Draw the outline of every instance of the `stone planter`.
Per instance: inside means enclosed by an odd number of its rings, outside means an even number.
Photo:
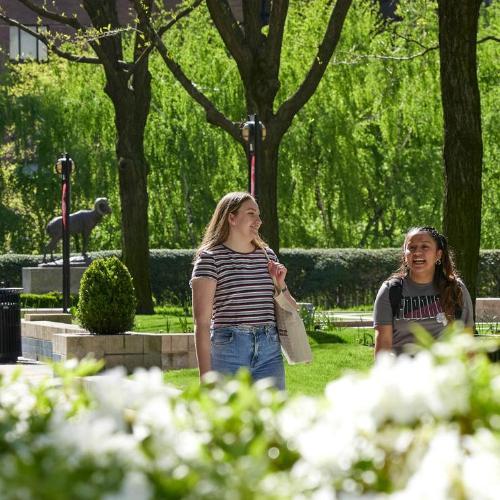
[[[21,320],[22,356],[31,359],[45,361],[49,360],[62,361],[73,358],[81,359],[88,355],[105,361],[105,367],[123,366],[130,372],[139,367],[149,368],[155,366],[159,367],[164,370],[187,368],[197,368],[197,362],[194,341],[194,334],[165,334],[128,332],[117,335],[93,335],[76,325],[60,323],[52,321],[33,321]]]

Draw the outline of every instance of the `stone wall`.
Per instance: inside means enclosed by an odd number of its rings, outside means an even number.
[[[188,368],[197,368],[197,362],[194,341],[194,334],[164,334],[127,332],[119,335],[94,335],[90,334],[77,325],[66,324],[49,321],[33,321],[21,320],[22,350],[23,357],[36,360],[45,360],[62,361],[75,358],[81,359],[88,355],[92,355],[95,359],[104,359],[106,368],[118,366],[123,366],[130,372],[139,367],[149,368],[155,366],[165,370]]]

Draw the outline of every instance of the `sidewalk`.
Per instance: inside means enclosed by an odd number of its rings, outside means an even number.
[[[373,325],[373,312],[369,311],[349,312],[326,310],[328,311],[319,311],[315,313],[315,322],[322,324],[329,324],[336,327],[356,327],[371,328]]]
[[[21,378],[28,378],[29,380],[36,381],[46,377],[54,375],[52,369],[49,365],[25,358],[19,357],[17,363],[4,364],[0,364],[0,373],[2,376],[6,376],[17,370],[21,370]]]

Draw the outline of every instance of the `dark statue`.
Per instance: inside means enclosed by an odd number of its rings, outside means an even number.
[[[69,215],[70,235],[82,234],[82,254],[85,260],[88,260],[87,253],[88,243],[91,231],[102,219],[106,215],[112,212],[108,202],[107,198],[97,198],[94,205],[94,209],[88,210],[80,210]],[[46,226],[46,230],[51,238],[44,251],[43,262],[46,263],[46,255],[50,253],[52,262],[54,260],[53,256],[53,252],[57,244],[62,238],[62,217],[59,216],[52,219]]]

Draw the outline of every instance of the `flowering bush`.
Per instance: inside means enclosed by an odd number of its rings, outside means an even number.
[[[130,379],[118,369],[103,377],[82,378],[99,368],[92,361],[54,366],[59,377],[32,384],[16,378],[0,380],[0,491],[5,499],[130,499],[167,498],[206,499],[350,499],[358,498],[425,499],[496,499],[500,490],[500,366],[489,362],[483,353],[470,354],[479,349],[477,341],[466,335],[455,335],[450,342],[437,343],[413,357],[382,357],[369,373],[353,373],[329,384],[322,398],[301,397],[288,399],[285,394],[273,391],[265,381],[251,386],[247,373],[227,382],[214,379],[182,393],[166,383],[160,370],[138,370]]]

